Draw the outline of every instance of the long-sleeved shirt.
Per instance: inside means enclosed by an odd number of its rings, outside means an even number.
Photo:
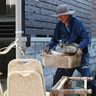
[[[79,44],[79,48],[81,48],[83,52],[83,58],[82,59],[87,55],[88,58],[88,48],[89,40],[88,31],[87,33],[83,25],[81,20],[80,20],[75,17],[73,17],[71,16],[68,23],[68,27],[70,30],[70,31],[69,33],[65,25],[65,24],[60,21],[58,22],[54,31],[54,34],[52,38],[50,44],[49,42],[49,47],[52,48],[58,44],[60,39],[61,40],[64,42],[68,42],[69,44],[74,43],[75,43]]]

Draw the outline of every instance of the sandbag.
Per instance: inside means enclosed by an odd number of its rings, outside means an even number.
[[[15,72],[9,75],[8,82],[8,86],[7,93],[8,91],[8,96],[45,96],[45,92],[41,76],[40,75],[40,74],[34,71],[28,72],[23,72],[17,71],[19,72]]]
[[[8,71],[7,86],[7,92],[6,90],[7,96],[45,96],[45,87],[44,82],[43,71],[41,65],[39,61],[35,59],[15,59],[11,61],[10,62],[8,65]]]
[[[79,56],[76,54],[71,55],[69,54],[62,54],[64,53],[60,54],[50,54],[44,53],[43,56],[43,65],[47,67],[51,67],[60,68],[64,68],[68,69],[73,68],[80,66],[81,62],[82,55],[81,57],[81,55]]]

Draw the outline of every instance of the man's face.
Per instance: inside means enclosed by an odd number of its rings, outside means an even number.
[[[69,17],[69,15],[62,15],[57,18],[59,18],[61,22],[66,23]]]

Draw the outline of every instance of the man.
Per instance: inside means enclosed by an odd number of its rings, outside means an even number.
[[[77,52],[78,55],[82,54],[82,56],[81,65],[79,67],[71,69],[58,68],[55,75],[53,82],[53,86],[54,85],[59,81],[62,76],[72,76],[73,73],[75,69],[79,71],[81,75],[81,76],[85,76],[90,77],[91,75],[91,73],[88,67],[89,55],[88,50],[89,38],[88,34],[85,29],[81,21],[82,20],[76,19],[78,18],[71,16],[76,12],[74,11],[69,9],[67,5],[61,4],[63,5],[59,5],[56,9],[56,13],[58,14],[54,15],[59,18],[59,22],[58,22],[54,31],[54,35],[47,47],[46,46],[45,52],[47,52],[59,43],[59,40],[62,40],[63,43],[67,43],[66,42],[69,44],[73,43],[77,43],[79,46],[79,48]],[[92,93],[92,94],[96,94],[96,93],[95,89],[96,90],[94,85],[93,82],[89,82],[90,87],[91,87],[93,92]]]

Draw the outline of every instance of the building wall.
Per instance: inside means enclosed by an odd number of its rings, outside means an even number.
[[[52,35],[54,31],[53,31],[57,22],[57,18],[56,18],[51,15],[55,14],[55,9],[57,5],[62,4],[68,4],[70,8],[76,11],[77,12],[73,15],[75,15],[80,18],[81,18],[84,23],[85,26],[88,32],[91,32],[92,28],[91,29],[92,25],[91,27],[92,20],[91,22],[92,13],[93,3],[92,5],[92,0],[54,0],[54,3],[53,0],[38,0],[40,1],[34,0],[25,0],[25,22],[26,30],[26,34],[30,34],[34,36],[34,35],[38,34],[37,35]],[[95,8],[95,5],[94,6]]]
[[[96,0],[25,0],[25,32],[26,34],[30,34],[32,36],[51,36],[53,34],[54,30],[55,27],[57,22],[57,18],[56,18],[51,15],[55,14],[55,8],[60,4],[69,4],[67,5],[71,7],[70,8],[75,10],[77,12],[74,15],[78,17],[82,20],[87,31],[90,35],[91,39],[91,45],[89,46],[90,58],[89,66],[93,75],[93,77],[96,73],[96,50],[96,38],[95,40],[96,32],[96,14]],[[41,41],[36,44],[36,42],[32,42],[31,40],[31,45],[26,52],[25,58],[36,58],[40,60],[40,55],[48,42],[46,43],[41,43]],[[44,73],[46,86],[47,90],[51,88],[52,86],[52,82],[56,69],[50,68],[44,68]],[[40,47],[41,45],[41,49],[37,49],[39,45]],[[75,75],[78,73],[74,73]]]
[[[92,17],[91,21],[92,19],[92,35],[95,39],[96,33],[96,0],[92,0],[93,4],[92,9],[92,14],[91,19]]]

